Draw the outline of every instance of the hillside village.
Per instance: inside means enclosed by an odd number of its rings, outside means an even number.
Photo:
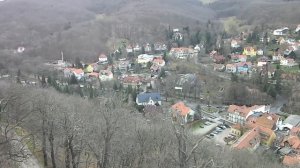
[[[17,76],[2,75],[1,80],[11,79],[25,86],[32,86],[53,87],[60,92],[70,94],[77,94],[86,99],[100,98],[111,92],[119,92],[124,93],[124,100],[133,106],[149,120],[156,114],[165,117],[172,118],[172,121],[188,127],[195,136],[205,136],[207,141],[212,141],[219,145],[229,146],[233,149],[238,150],[246,149],[253,152],[258,151],[272,151],[284,165],[291,166],[300,165],[300,115],[286,113],[281,110],[272,111],[272,101],[262,101],[258,104],[247,101],[242,102],[226,101],[225,89],[226,83],[242,81],[248,82],[254,78],[262,85],[262,90],[248,88],[248,90],[265,91],[270,99],[274,98],[275,102],[281,88],[290,81],[300,81],[300,71],[299,60],[296,53],[300,50],[300,25],[294,29],[285,27],[265,32],[257,32],[253,31],[245,32],[230,38],[224,38],[218,47],[205,53],[205,45],[200,43],[195,45],[187,46],[179,45],[184,37],[179,29],[173,29],[171,42],[141,43],[124,43],[111,53],[100,53],[95,56],[94,62],[86,63],[79,59],[66,61],[61,51],[60,59],[43,65],[50,73],[28,77],[18,72]],[[209,86],[215,81],[206,75],[199,73],[199,67],[219,78],[221,82],[213,87]],[[230,52],[224,50],[230,47]]]

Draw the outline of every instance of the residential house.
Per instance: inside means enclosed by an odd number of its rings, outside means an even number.
[[[235,124],[231,126],[230,133],[236,136],[237,137],[238,137],[242,136],[243,132],[242,133],[243,129],[242,125],[238,123],[239,124]]]
[[[128,72],[126,71],[130,68],[130,64],[129,61],[120,61],[118,67],[120,71],[123,71]]]
[[[231,61],[236,63],[239,62],[246,62],[247,60],[247,56],[245,55],[232,55],[231,57]]]
[[[129,53],[133,53],[133,47],[130,45],[129,44],[126,48],[126,52]]]
[[[68,78],[69,78],[73,75],[75,76],[77,80],[81,80],[84,76],[84,71],[82,69],[70,68],[65,68],[64,71],[64,76]]]
[[[233,64],[227,64],[226,67],[226,72],[231,73],[236,73],[237,69],[235,65]]]
[[[94,70],[94,68],[92,64],[88,65],[85,65],[84,72],[85,73],[92,73]]]
[[[296,126],[291,129],[289,133],[291,134],[283,138],[281,144],[279,145],[283,148],[289,149],[289,152],[284,153],[284,155],[285,155],[282,163],[287,166],[295,166],[300,165],[300,126]]]
[[[213,59],[214,63],[219,64],[224,64],[226,59],[225,58],[223,55],[216,55],[212,57],[214,58]]]
[[[138,64],[142,64],[147,65],[147,63],[152,62],[152,60],[155,58],[153,57],[155,56],[146,54],[142,54],[138,56],[137,61]]]
[[[135,47],[133,49],[134,52],[140,52],[141,50],[141,46],[140,48],[139,44],[135,45]]]
[[[269,113],[263,113],[257,112],[259,113],[255,113],[248,117],[246,125],[249,128],[258,128],[260,129],[261,143],[268,146],[272,145],[275,139],[276,139],[276,135],[273,130],[276,130],[279,122],[279,116],[275,115],[277,114]],[[256,115],[257,114],[259,115]]]
[[[289,115],[284,121],[280,121],[279,124],[279,129],[281,130],[288,129],[290,130],[295,127],[300,127],[300,115]]]
[[[132,76],[126,76],[122,78],[121,77],[121,82],[122,82],[124,87],[127,88],[125,87],[132,86],[134,88],[136,88],[142,85],[142,78],[138,76],[134,75],[130,75]]]
[[[152,64],[154,65],[151,65],[150,69],[152,73],[159,73],[161,69],[162,68],[158,65],[156,64]]]
[[[262,49],[258,49],[260,50],[257,50],[257,55],[259,56],[263,56],[264,55],[264,51]]]
[[[251,72],[252,67],[252,63],[250,62],[240,62],[235,64],[237,68],[237,73],[243,74],[247,74],[247,73]]]
[[[181,47],[182,48],[172,48],[170,51],[170,55],[178,59],[186,59],[193,56],[194,52],[194,50],[193,49]]]
[[[183,102],[179,102],[177,103],[173,105],[172,104],[171,111],[173,118],[173,120],[176,122],[178,122],[182,124],[187,124],[185,123],[192,122],[194,120],[194,116],[195,112],[190,108],[186,106]]]
[[[245,47],[243,53],[243,55],[254,57],[252,56],[256,56],[257,52],[255,48],[253,47]]]
[[[255,151],[259,146],[261,141],[260,140],[259,129],[257,128],[252,128],[254,129],[250,130],[247,132],[241,137],[238,140],[232,147],[235,149],[239,149],[239,150],[243,149],[247,149],[251,151]]]
[[[92,73],[88,73],[84,74],[87,76],[85,77],[97,79],[99,78],[99,73],[95,72],[90,72]]]
[[[104,54],[100,54],[98,59],[98,63],[101,64],[109,63],[108,62],[108,57]]]
[[[199,53],[201,51],[201,47],[198,45],[197,44],[194,48],[194,52],[197,53]]]
[[[270,59],[268,57],[264,56],[259,58],[258,57],[257,63],[257,67],[262,67],[266,65],[266,63],[267,65],[269,61],[270,63]]]
[[[152,61],[153,64],[156,65],[160,66],[161,67],[165,66],[165,62],[163,58],[161,57],[154,57],[154,59]]]
[[[276,54],[272,56],[272,61],[276,62],[281,60],[283,57],[281,54]]]
[[[150,44],[148,42],[145,46],[144,44],[144,49],[146,53],[148,53],[152,52],[152,48]]]
[[[225,70],[225,65],[223,64],[214,64],[214,71],[224,72],[223,71]]]
[[[248,117],[256,112],[260,112],[265,113],[269,111],[269,108],[267,106],[263,105],[255,105],[250,107],[244,106],[230,105],[228,109],[228,115],[227,117],[229,121],[236,123],[245,124]]]
[[[154,46],[154,50],[157,52],[162,52],[167,50],[167,46],[165,44],[159,43],[155,43]]]
[[[162,100],[161,99],[161,95],[158,93],[141,93],[137,95],[136,101],[137,105],[161,105]]]
[[[289,28],[288,27],[284,27],[284,28],[274,30],[273,33],[274,36],[278,36],[287,35],[289,30]]]
[[[236,39],[232,39],[231,42],[231,47],[233,48],[237,48],[241,47],[241,40]]]
[[[280,65],[285,66],[291,67],[297,65],[296,61],[294,59],[290,58],[286,58],[282,57],[280,61]]]
[[[101,70],[99,73],[99,79],[102,81],[109,81],[113,80],[113,73],[111,71],[107,70]]]
[[[292,166],[290,167],[294,166],[298,166],[299,168],[300,164],[300,154],[295,154],[293,155],[288,155],[284,156],[284,158],[282,162],[285,166]]]

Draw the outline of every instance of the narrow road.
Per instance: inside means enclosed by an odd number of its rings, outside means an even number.
[[[276,97],[276,101],[272,104],[271,103],[270,112],[277,113],[277,114],[284,113],[281,111],[281,107],[282,108],[284,104],[288,103],[288,102],[287,98],[284,97],[279,95],[279,96]]]

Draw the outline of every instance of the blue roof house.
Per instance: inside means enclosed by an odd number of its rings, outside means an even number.
[[[161,105],[161,97],[160,93],[141,93],[137,95],[136,101],[137,105]]]

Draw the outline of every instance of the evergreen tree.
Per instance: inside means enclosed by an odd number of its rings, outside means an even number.
[[[75,62],[76,68],[78,68],[82,69],[83,67],[83,66],[79,57],[76,57]]]
[[[141,54],[145,54],[145,47],[143,45],[141,48]]]
[[[231,81],[234,82],[238,82],[238,78],[237,74],[233,73],[231,73]]]
[[[91,99],[95,98],[94,97],[94,90],[92,86],[92,84],[90,84],[89,91],[90,100]]]
[[[46,82],[45,77],[46,76],[42,75],[42,80],[41,81],[42,87],[45,87],[46,86]]]
[[[116,82],[114,80],[113,87],[113,88],[115,91],[118,90],[118,87]]]
[[[73,74],[70,79],[70,82],[68,83],[73,84],[78,84],[78,82],[76,76]]]
[[[16,78],[17,82],[17,83],[21,84],[21,78],[20,80],[21,76],[21,71],[22,70],[18,69],[17,74],[17,80]]]
[[[50,86],[52,86],[52,81],[53,83],[51,76],[48,76],[48,80],[47,81]]]

